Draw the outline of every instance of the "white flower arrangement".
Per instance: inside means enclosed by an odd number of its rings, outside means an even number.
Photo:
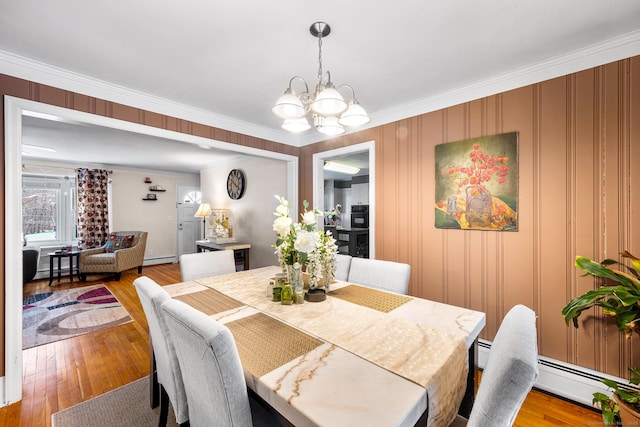
[[[275,247],[280,265],[284,272],[288,266],[292,266],[297,263],[306,265],[312,284],[316,284],[320,275],[329,276],[324,278],[326,288],[333,281],[335,273],[335,256],[337,252],[337,245],[330,233],[317,230],[316,217],[323,215],[318,209],[308,210],[309,205],[306,199],[303,203],[305,211],[301,215],[301,223],[294,223],[289,216],[289,202],[283,197],[275,195],[279,203],[274,212],[276,218],[273,223],[273,228],[277,236]]]

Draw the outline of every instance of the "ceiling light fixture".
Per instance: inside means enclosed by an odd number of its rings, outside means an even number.
[[[323,169],[326,170],[337,172],[354,175],[360,171],[360,168],[350,165],[333,161],[327,161],[324,165]]]
[[[31,150],[56,153],[56,150],[54,148],[43,146],[28,144],[22,144],[23,154],[25,149],[28,151]]]
[[[306,116],[310,113],[313,124],[318,131],[326,135],[333,136],[345,133],[345,127],[356,127],[369,123],[371,119],[357,101],[354,90],[350,85],[342,84],[336,87],[331,81],[330,71],[323,73],[322,62],[322,39],[330,34],[330,26],[324,22],[316,22],[311,25],[310,30],[311,35],[317,38],[319,54],[318,82],[314,94],[310,93],[308,83],[301,77],[295,76],[290,79],[289,86],[273,107],[272,112],[278,117],[284,119],[282,128],[292,132],[302,132],[312,128]],[[297,95],[292,86],[295,80],[300,80],[304,85],[304,91]],[[337,89],[349,89],[352,99],[347,103]]]

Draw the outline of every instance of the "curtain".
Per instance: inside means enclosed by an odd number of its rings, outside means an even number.
[[[78,212],[78,246],[80,250],[99,247],[105,244],[108,237],[109,229],[108,200],[108,177],[109,171],[105,170],[81,168],[77,170],[78,200],[77,208]]]

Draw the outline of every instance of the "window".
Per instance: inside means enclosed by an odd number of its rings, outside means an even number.
[[[201,192],[199,191],[192,191],[188,193],[187,193],[184,198],[183,203],[187,203],[200,204],[201,202]]]
[[[23,183],[22,206],[22,232],[27,244],[48,245],[67,244],[77,239],[76,214],[76,178],[71,176],[45,176],[24,174],[22,178]]]

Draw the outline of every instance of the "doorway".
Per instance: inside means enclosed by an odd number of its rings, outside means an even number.
[[[22,247],[21,224],[22,210],[21,159],[22,129],[22,118],[25,113],[37,114],[74,121],[78,123],[97,125],[133,133],[155,135],[185,144],[204,144],[210,147],[235,153],[267,158],[286,162],[287,186],[286,196],[293,206],[298,206],[298,157],[291,155],[228,143],[192,135],[125,121],[10,96],[4,96],[4,113],[5,135],[4,147],[5,157],[5,238],[4,246],[5,276],[4,326],[5,338],[5,376],[0,378],[0,403],[9,404],[19,401],[22,395],[22,282],[21,277],[22,253],[16,249]]]
[[[201,201],[200,187],[178,184],[176,198],[178,229],[177,228],[178,237],[178,247],[177,260],[183,254],[196,253],[196,240],[200,240],[203,235],[203,225],[195,215]]]
[[[368,187],[366,191],[366,197],[369,207],[369,244],[368,251],[369,258],[375,259],[375,141],[370,141],[362,143],[323,152],[317,153],[313,155],[313,194],[314,206],[324,212],[335,207],[335,199],[329,197],[325,198],[330,189],[325,188],[325,178],[324,165],[326,161],[344,159],[362,153],[366,153],[368,158]],[[327,206],[325,200],[332,204]]]

